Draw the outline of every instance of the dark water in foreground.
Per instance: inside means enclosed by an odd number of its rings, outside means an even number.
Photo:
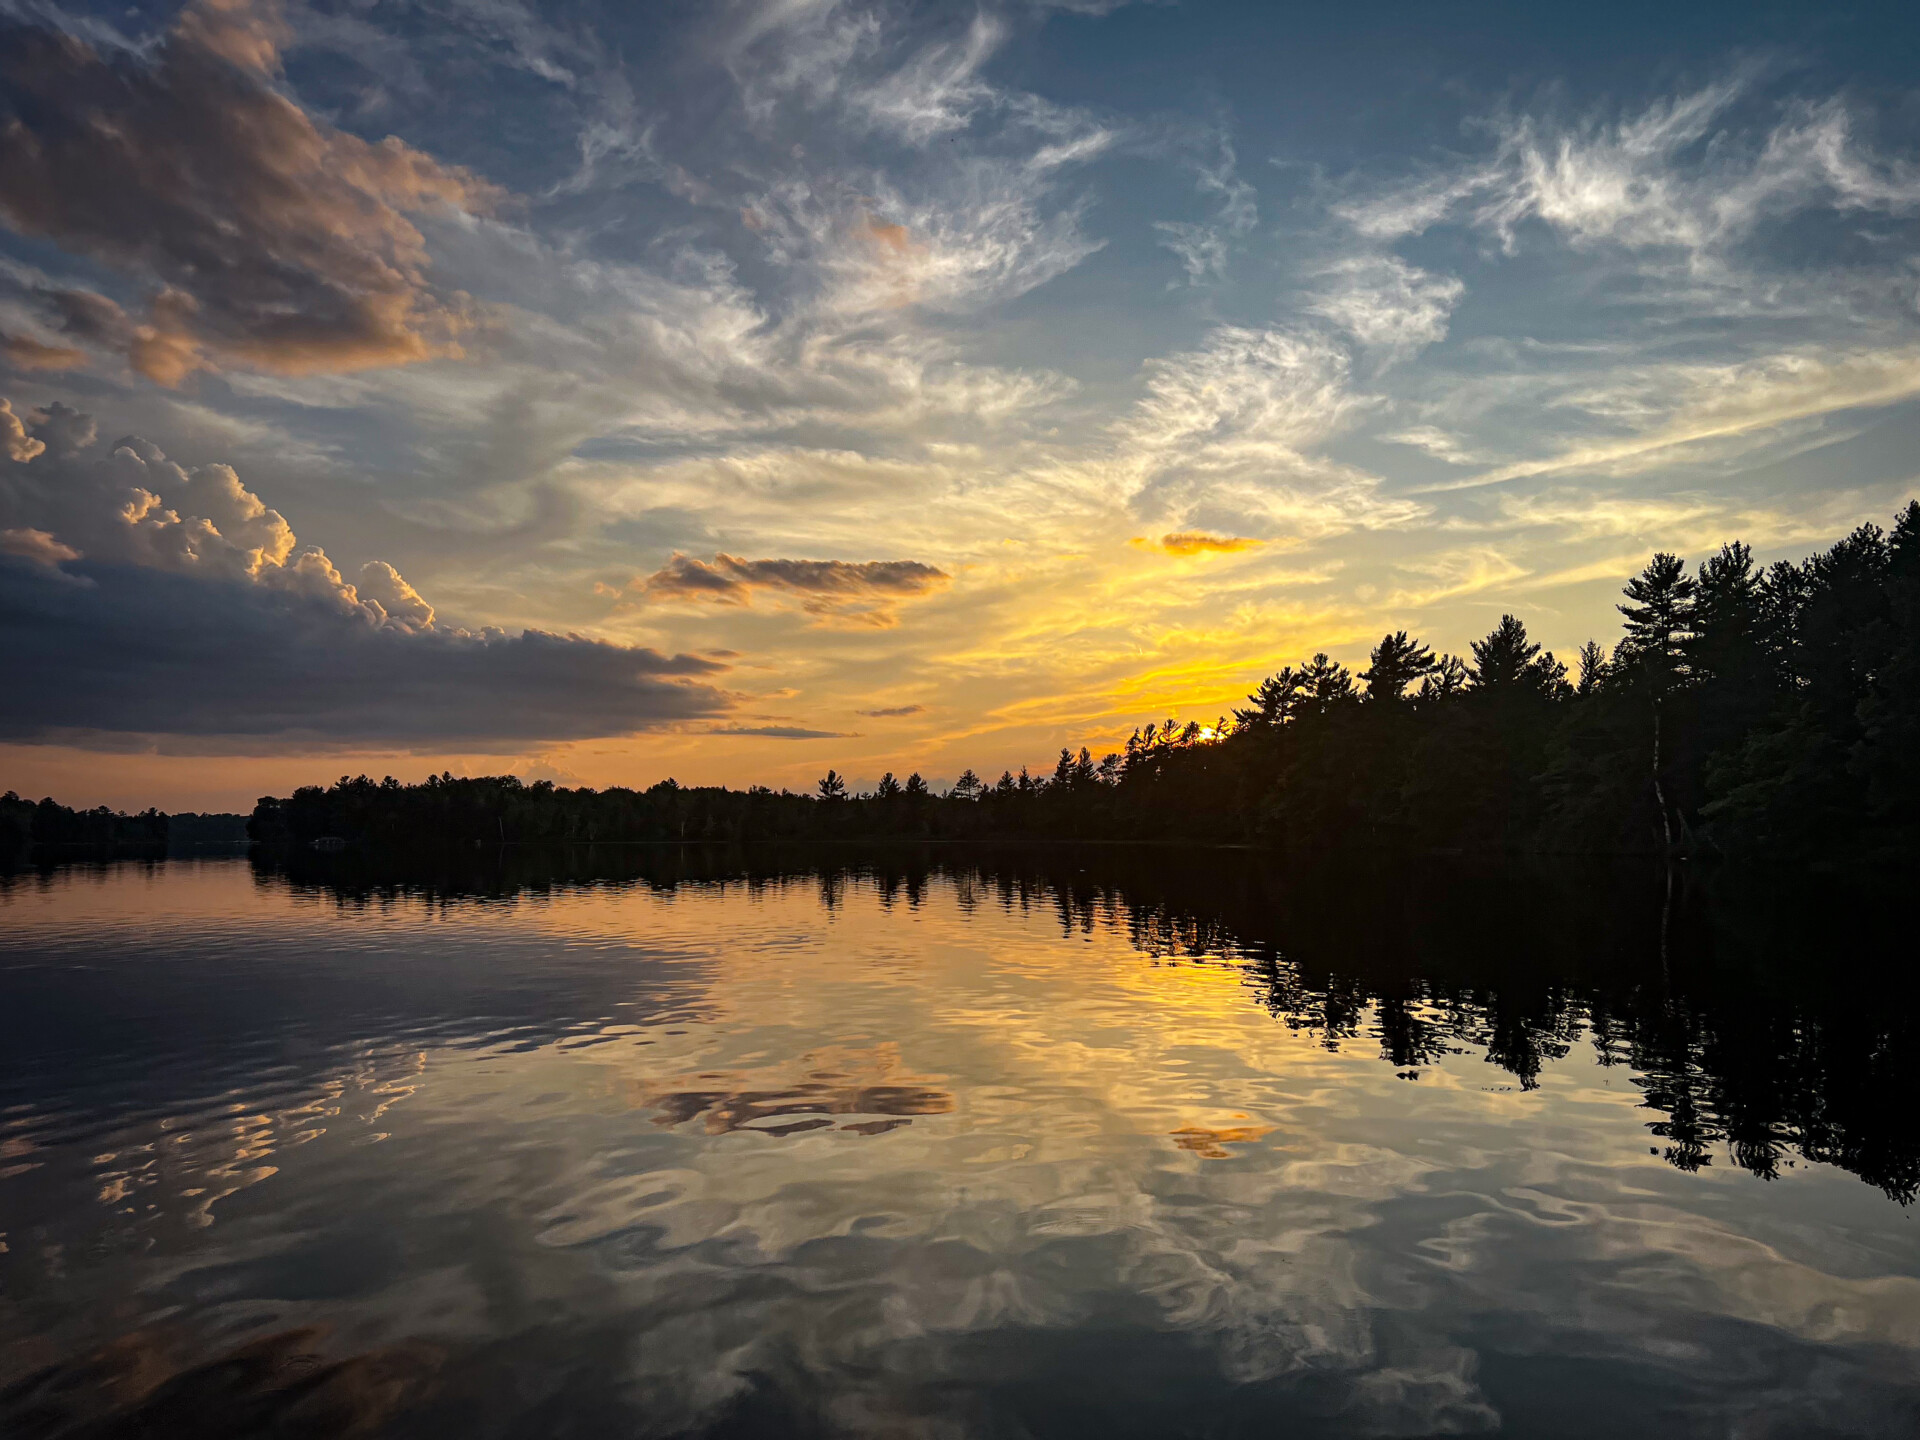
[[[237,859],[72,867],[0,877],[0,1435],[35,1436],[1420,1436],[1906,1436],[1920,1433],[1920,1039],[1906,933],[1839,901],[1790,907],[1764,887],[1715,903],[1646,873],[1278,875],[1250,858],[1153,852],[890,860],[634,850],[511,858],[461,874],[376,875],[342,863],[291,876]]]

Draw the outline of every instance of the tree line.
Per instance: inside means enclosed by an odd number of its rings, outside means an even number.
[[[644,790],[568,788],[505,777],[433,777],[419,786],[359,777],[261,800],[247,827],[258,842],[303,844],[328,836],[351,842],[710,841],[916,838],[949,840],[1122,839],[1256,844],[1303,854],[1334,848],[1659,854],[1758,853],[1837,863],[1906,859],[1920,840],[1920,502],[1909,502],[1889,531],[1869,523],[1806,561],[1757,566],[1748,545],[1732,542],[1695,567],[1663,551],[1624,587],[1621,636],[1611,649],[1591,640],[1565,663],[1532,639],[1522,619],[1508,614],[1464,656],[1440,654],[1402,629],[1383,635],[1358,674],[1321,653],[1268,677],[1230,717],[1149,723],[1112,754],[1064,747],[1049,772],[1005,771],[991,783],[970,769],[938,794],[916,772],[856,795],[834,769],[809,794],[660,783]]]
[[[0,796],[0,855],[17,855],[32,846],[79,846],[97,849],[132,848],[164,848],[169,838],[169,816],[153,809],[130,815],[104,806],[78,811],[47,798],[34,803],[9,790]]]

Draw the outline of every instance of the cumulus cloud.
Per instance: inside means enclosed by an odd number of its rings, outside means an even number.
[[[96,422],[92,416],[58,401],[54,401],[31,414],[33,438],[46,446],[46,453],[55,458],[69,457],[93,444],[97,437]]]
[[[46,447],[42,441],[29,435],[21,417],[13,411],[9,400],[0,397],[0,449],[10,461],[24,463],[43,453]]]
[[[433,288],[425,239],[408,215],[435,207],[483,211],[500,199],[497,189],[463,169],[444,165],[393,137],[374,145],[315,120],[272,85],[284,29],[270,5],[240,0],[195,0],[151,55],[109,50],[49,26],[9,17],[0,30],[0,220],[110,267],[149,291],[143,316],[92,290],[52,287],[43,297],[67,334],[81,342],[118,350],[146,377],[171,387],[203,367],[234,365],[291,373],[345,371],[457,353],[456,334],[468,324],[465,297]]]
[[[410,633],[433,626],[433,608],[388,564],[373,560],[360,569],[357,585],[347,580],[320,547],[300,545],[288,521],[245,486],[231,466],[215,464],[189,469],[169,459],[157,446],[137,436],[123,437],[104,458],[85,455],[96,434],[92,418],[57,403],[32,415],[33,433],[26,441],[30,463],[0,483],[0,519],[30,521],[74,552],[102,562],[245,583],[266,590],[296,594],[375,627]]]
[[[9,656],[10,681],[0,699],[0,735],[9,740],[112,746],[133,735],[206,740],[219,748],[328,744],[517,749],[534,742],[613,736],[724,713],[731,702],[706,679],[722,667],[711,661],[539,631],[404,630],[370,623],[308,593],[140,567],[82,561],[65,568],[87,584],[51,583],[39,567],[0,560],[0,644]]]
[[[626,734],[663,724],[723,716],[734,702],[710,680],[726,668],[720,661],[537,631],[470,630],[440,625],[431,604],[389,563],[369,560],[350,582],[320,547],[300,544],[290,525],[224,465],[183,468],[147,441],[127,436],[102,458],[84,453],[94,429],[88,416],[56,405],[33,417],[52,439],[0,476],[0,568],[0,645],[9,657],[9,683],[0,699],[0,738],[117,745],[130,735],[192,737],[271,745],[365,742],[478,748]]]
[[[746,559],[720,552],[709,562],[677,551],[661,570],[635,580],[630,587],[652,600],[707,602],[733,606],[751,604],[755,591],[765,589],[802,596],[804,610],[819,616],[846,618],[883,626],[895,623],[898,603],[926,595],[950,582],[948,573],[922,562],[905,560],[858,562],[780,559]]]
[[[409,628],[424,629],[434,625],[435,613],[433,607],[390,564],[374,559],[365,563],[358,573],[357,591],[365,600],[378,604],[390,618]]]

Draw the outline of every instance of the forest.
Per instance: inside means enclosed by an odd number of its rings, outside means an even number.
[[[102,850],[125,848],[164,849],[169,839],[169,817],[153,809],[137,814],[118,812],[103,806],[88,810],[74,810],[46,797],[38,802],[26,800],[10,790],[0,797],[0,856],[20,854],[30,847],[85,847]]]
[[[1732,542],[1694,567],[1660,552],[1625,586],[1617,644],[1589,641],[1564,662],[1532,640],[1522,619],[1508,614],[1464,656],[1441,654],[1403,630],[1383,635],[1358,673],[1320,653],[1271,675],[1229,716],[1148,723],[1111,754],[1064,747],[1050,768],[986,779],[969,770],[938,793],[916,773],[856,795],[833,769],[808,793],[658,783],[645,790],[567,788],[510,777],[433,777],[418,786],[360,776],[259,801],[247,832],[264,845],[784,840],[1116,840],[1255,845],[1297,855],[1349,849],[1425,852],[1764,856],[1834,867],[1899,864],[1920,851],[1920,502],[1909,502],[1888,531],[1870,523],[1805,561],[1757,566],[1749,546]]]

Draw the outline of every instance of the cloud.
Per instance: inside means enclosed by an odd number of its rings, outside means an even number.
[[[1416,425],[1397,432],[1382,434],[1378,438],[1386,442],[1411,446],[1447,463],[1461,465],[1478,463],[1479,457],[1466,447],[1457,436],[1439,427],[1431,425]]]
[[[55,287],[43,297],[74,339],[119,350],[142,375],[172,387],[197,370],[231,364],[297,374],[396,365],[459,352],[455,337],[469,322],[465,297],[434,290],[424,237],[407,215],[436,208],[484,212],[500,199],[499,190],[463,169],[444,165],[392,137],[374,145],[315,120],[270,83],[284,29],[273,7],[239,0],[197,0],[150,55],[104,49],[65,32],[9,18],[0,28],[0,218],[13,228],[110,267],[150,290],[144,317],[93,291]]]
[[[1183,529],[1232,534],[1263,530],[1324,536],[1358,528],[1406,523],[1424,513],[1422,505],[1384,495],[1378,478],[1315,452],[1376,402],[1352,389],[1349,353],[1328,336],[1308,331],[1221,326],[1197,349],[1146,362],[1147,394],[1114,430],[1118,444],[1116,463],[1134,484],[1128,503],[1141,518],[1170,518]]]
[[[1572,442],[1549,456],[1510,462],[1469,477],[1425,487],[1429,491],[1457,490],[1567,473],[1630,475],[1722,454],[1741,454],[1767,443],[1795,426],[1845,411],[1890,406],[1920,397],[1920,345],[1877,349],[1806,349],[1775,353],[1727,364],[1669,364],[1626,367],[1562,398],[1562,403],[1604,426],[1605,434]]]
[[[172,461],[154,444],[136,436],[123,437],[104,458],[85,455],[96,434],[92,417],[57,403],[33,414],[33,437],[25,440],[27,465],[0,485],[0,518],[32,523],[78,554],[97,561],[247,583],[264,590],[297,594],[376,627],[408,633],[432,628],[435,611],[393,567],[376,559],[363,565],[354,584],[346,579],[320,547],[300,545],[288,521],[244,485],[232,467],[217,463],[189,470]],[[0,419],[14,419],[0,399]]]
[[[839,732],[778,725],[757,726],[727,726],[711,728],[704,733],[719,735],[746,736],[781,739],[804,740],[834,738],[857,738],[853,732]]]
[[[128,436],[100,459],[84,453],[93,433],[91,418],[57,404],[33,417],[52,439],[0,478],[0,588],[0,649],[9,656],[9,682],[0,698],[0,738],[86,745],[120,744],[131,734],[265,745],[385,743],[482,749],[607,736],[727,714],[734,700],[709,682],[723,663],[567,634],[449,627],[392,565],[372,559],[349,582],[321,548],[300,544],[287,521],[245,486],[228,465],[182,468],[147,441]]]
[[[994,99],[994,91],[980,77],[980,68],[1005,39],[1005,25],[983,12],[976,12],[963,36],[929,42],[904,65],[852,93],[853,105],[876,125],[917,146],[967,126],[977,110]]]
[[[307,593],[134,566],[73,562],[65,570],[87,584],[55,583],[30,564],[0,561],[0,644],[9,656],[10,680],[0,700],[0,738],[108,747],[131,735],[202,739],[220,751],[251,741],[281,748],[318,744],[515,749],[534,742],[609,737],[725,713],[731,701],[704,679],[721,668],[712,662],[568,635],[382,627]]]
[[[145,439],[124,436],[104,459],[84,455],[96,432],[91,417],[56,404],[32,417],[53,442],[29,441],[45,453],[0,489],[0,518],[31,520],[94,561],[246,583],[264,590],[294,594],[378,628],[410,633],[433,626],[433,609],[390,565],[374,560],[361,568],[358,585],[346,580],[319,546],[301,546],[287,520],[248,489],[231,467],[219,463],[186,470]]]
[[[927,707],[921,704],[906,705],[860,710],[854,713],[871,718],[881,718],[902,717],[923,713]]]
[[[769,186],[748,207],[771,261],[816,286],[814,307],[819,318],[843,321],[909,306],[962,314],[1027,293],[1075,267],[1105,244],[1081,231],[1082,201],[1047,204],[1054,182],[1048,172],[993,156],[970,162],[947,156],[945,165],[904,185],[880,169],[857,170],[840,177],[792,177]],[[1093,148],[1075,159],[1091,158]]]
[[[76,348],[45,343],[32,337],[0,332],[0,355],[10,366],[27,371],[56,371],[75,368],[86,363],[86,352]]]
[[[1143,537],[1134,538],[1130,543],[1140,548],[1157,548],[1169,554],[1183,557],[1206,553],[1235,553],[1259,547],[1267,542],[1258,539],[1238,536],[1216,535],[1203,532],[1168,532],[1156,540]]]
[[[724,51],[749,128],[770,147],[756,167],[767,179],[736,205],[771,262],[808,287],[814,318],[851,318],[912,305],[957,314],[1022,294],[1071,269],[1102,246],[1079,228],[1087,198],[1054,194],[1064,173],[1110,150],[1119,136],[1087,112],[992,84],[981,70],[1009,33],[1007,22],[988,13],[915,16],[903,10],[799,2],[742,7]]]
[[[46,447],[46,453],[53,459],[66,458],[93,444],[97,436],[97,426],[92,416],[58,401],[54,401],[31,414],[31,434]]]
[[[948,584],[951,576],[938,568],[915,560],[858,562],[779,559],[748,560],[721,552],[710,563],[676,551],[664,568],[629,585],[651,600],[707,602],[729,605],[750,605],[756,590],[765,589],[805,596],[803,608],[816,615],[854,618],[869,624],[892,625],[898,602],[926,595]]]
[[[1450,314],[1466,288],[1458,278],[1432,275],[1390,254],[1348,257],[1322,271],[1322,288],[1307,309],[1333,322],[1362,345],[1389,360],[1403,358],[1445,338]]]
[[[0,554],[13,556],[47,568],[56,568],[63,563],[81,558],[79,552],[60,542],[48,532],[29,527],[0,530]]]
[[[1258,224],[1257,200],[1253,187],[1238,177],[1236,156],[1230,140],[1223,133],[1218,140],[1218,152],[1214,160],[1197,166],[1200,192],[1217,197],[1218,210],[1213,222],[1168,221],[1156,222],[1154,228],[1166,237],[1161,244],[1180,258],[1190,286],[1224,275],[1234,242],[1248,235]]]
[[[1832,210],[1911,214],[1920,208],[1920,165],[1877,157],[1855,145],[1852,118],[1842,101],[1798,102],[1758,143],[1722,122],[1750,87],[1744,74],[1609,121],[1560,124],[1534,116],[1498,116],[1484,126],[1496,142],[1491,156],[1381,192],[1342,201],[1333,208],[1361,234],[1384,241],[1415,235],[1444,222],[1461,222],[1491,234],[1510,252],[1527,221],[1542,223],[1578,247],[1610,242],[1632,249],[1679,248],[1704,262],[1753,232],[1760,223],[1824,205]]]
[[[383,561],[373,560],[365,563],[358,574],[357,591],[363,599],[379,605],[385,613],[411,629],[427,629],[435,623],[434,608],[390,565]]]
[[[14,412],[8,399],[0,396],[0,450],[11,462],[24,463],[43,453],[46,447],[43,442],[29,435],[21,418]]]
[[[1223,326],[1212,331],[1199,349],[1147,362],[1147,394],[1126,428],[1132,439],[1152,450],[1179,450],[1195,445],[1247,445],[1266,450],[1294,450],[1328,437],[1365,405],[1349,386],[1350,360],[1341,348],[1312,333]]]

